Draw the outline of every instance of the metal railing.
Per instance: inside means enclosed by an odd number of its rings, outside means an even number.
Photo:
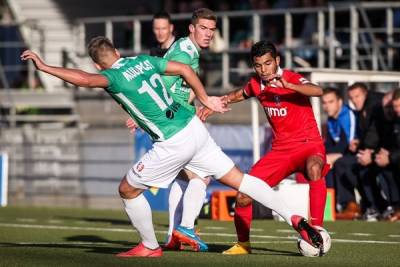
[[[16,35],[20,36],[19,40],[14,40],[10,41],[6,39],[0,42],[0,49],[7,53],[7,49],[15,49],[14,52],[28,48],[35,50],[44,56],[45,52],[45,37],[43,28],[34,20],[27,20],[23,22],[4,23],[0,23],[0,28],[4,31],[12,31]],[[2,61],[0,56],[1,71],[3,74],[8,73],[19,73],[26,72],[26,81],[27,83],[25,87],[33,88],[35,83],[35,69],[32,63],[9,64]],[[7,75],[0,75],[0,82],[7,90],[12,84]],[[24,40],[22,36],[27,36],[29,40]],[[19,54],[14,54],[19,60]],[[24,31],[24,35],[20,34]],[[15,77],[17,75],[10,75]]]
[[[272,39],[271,28],[275,27],[283,37],[278,44],[280,51],[283,56],[285,67],[292,68],[297,66],[319,68],[341,68],[355,70],[359,69],[370,70],[394,70],[395,51],[400,47],[400,29],[394,25],[394,14],[399,15],[400,3],[395,2],[377,3],[366,3],[339,5],[330,5],[325,7],[309,8],[240,11],[222,12],[217,12],[224,49],[220,51],[210,51],[209,61],[214,62],[214,66],[221,65],[215,69],[220,73],[220,83],[214,87],[228,89],[232,86],[233,78],[239,74],[251,71],[250,67],[246,68],[234,66],[236,58],[246,58],[249,49],[238,47],[234,42],[234,34],[239,26],[247,31],[249,39],[255,42],[261,39]],[[76,53],[82,56],[85,54],[85,46],[88,40],[95,35],[102,34],[113,40],[124,54],[131,54],[146,53],[149,46],[146,42],[151,34],[151,15],[146,16],[130,16],[87,18],[76,20],[75,32]],[[191,14],[172,14],[174,24],[180,26],[189,24]],[[309,26],[315,26],[310,33],[310,39],[304,39],[299,32],[307,19],[311,21],[304,29],[310,30]],[[131,36],[127,42],[119,42],[121,29],[128,29]],[[371,18],[384,18],[379,25],[371,22]]]

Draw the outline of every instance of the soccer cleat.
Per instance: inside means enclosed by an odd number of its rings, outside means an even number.
[[[313,246],[317,248],[320,248],[323,244],[323,240],[321,234],[313,227],[307,223],[306,219],[302,217],[297,215],[293,215],[291,218],[292,225],[295,230],[299,233],[304,240]]]
[[[161,257],[163,253],[162,254],[162,249],[159,247],[155,249],[151,249],[147,248],[141,243],[140,244],[128,251],[120,253],[115,256],[120,257]]]
[[[167,241],[163,246],[163,249],[166,250],[173,250],[177,251],[185,249],[184,248],[181,242],[172,236],[170,236],[168,241],[168,238]]]
[[[251,249],[250,242],[246,241],[248,242],[238,242],[233,246],[227,250],[223,251],[222,254],[227,255],[244,255],[251,254]]]
[[[202,241],[199,237],[194,231],[194,229],[190,229],[182,226],[178,226],[173,232],[173,238],[182,243],[187,244],[192,247],[194,251],[198,251],[203,252],[208,251],[208,247],[206,243]]]

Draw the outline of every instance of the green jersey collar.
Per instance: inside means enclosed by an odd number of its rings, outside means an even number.
[[[111,68],[114,69],[118,69],[124,65],[122,62],[125,58],[121,58],[123,57],[120,58],[112,64]]]
[[[192,41],[192,39],[188,36],[187,38],[196,50],[197,52],[197,54],[199,54],[201,50],[201,49],[196,43]]]

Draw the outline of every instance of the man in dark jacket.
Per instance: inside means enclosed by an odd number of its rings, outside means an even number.
[[[393,221],[400,219],[400,142],[400,89],[395,89],[391,95],[391,100],[388,104],[386,110],[386,121],[384,125],[382,139],[381,137],[380,148],[374,158],[374,163],[379,167],[379,180],[382,181],[381,188],[385,195],[386,199],[388,205],[383,215],[384,219],[389,219]]]
[[[380,93],[367,91],[367,87],[361,83],[356,83],[348,88],[349,99],[354,104],[355,108],[359,113],[360,141],[357,148],[357,153],[356,155],[359,166],[357,168],[361,186],[362,186],[363,202],[365,207],[365,211],[363,215],[363,219],[369,221],[375,221],[379,219],[380,215],[379,210],[384,208],[382,198],[380,194],[380,190],[376,181],[379,171],[373,161],[375,155],[378,151],[380,144],[380,139],[384,136],[383,129],[385,119],[383,107],[383,98],[384,94]],[[360,94],[366,94],[366,99],[360,110],[359,100],[358,102]]]
[[[377,200],[380,197],[376,195],[377,190],[375,181],[376,173],[374,169],[371,170],[370,166],[373,162],[373,157],[379,145],[379,132],[382,128],[380,124],[383,123],[383,113],[382,102],[383,94],[369,91],[366,85],[362,83],[355,83],[347,89],[349,99],[353,105],[358,117],[359,126],[358,133],[360,138],[350,141],[349,150],[352,153],[344,156],[335,163],[335,180],[339,180],[350,190],[355,188],[359,183],[360,192],[365,210],[363,218],[370,221],[377,220],[379,216]]]

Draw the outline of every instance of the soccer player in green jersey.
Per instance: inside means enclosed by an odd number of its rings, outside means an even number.
[[[172,183],[169,196],[169,227],[164,248],[175,250],[181,249],[181,235],[180,230],[193,229],[195,220],[198,216],[203,205],[206,194],[206,188],[211,178],[203,179],[186,169],[180,172],[176,180]],[[199,8],[193,12],[191,22],[189,26],[189,35],[179,39],[170,47],[164,56],[165,59],[179,62],[188,65],[197,73],[199,72],[199,62],[201,50],[209,47],[213,38],[217,22],[217,18],[212,10],[205,8]],[[195,97],[189,85],[179,76],[165,76],[164,74],[163,79],[166,88],[170,90],[172,98],[193,113],[197,112],[196,111],[193,101]],[[206,251],[208,248],[205,242],[190,244],[195,251]],[[137,126],[132,120],[127,120],[127,126],[133,131]],[[174,239],[172,235],[174,229]]]
[[[169,249],[177,249],[181,248],[181,241],[185,241],[184,232],[188,229],[193,229],[195,220],[198,216],[203,205],[206,194],[206,188],[210,181],[210,178],[202,179],[189,170],[185,169],[178,176],[171,186],[169,198],[169,226],[166,244],[164,246]],[[217,18],[212,10],[205,8],[201,8],[193,11],[191,22],[189,26],[189,36],[178,39],[165,54],[164,58],[189,65],[196,73],[199,73],[199,62],[201,49],[205,49],[209,47],[213,38],[217,22]],[[172,97],[179,103],[194,113],[196,110],[193,103],[195,97],[190,87],[180,76],[163,76],[163,80],[167,88],[171,90]],[[204,251],[208,250],[208,245],[200,240],[190,244],[197,251]],[[174,236],[171,236],[173,230],[175,230]]]
[[[322,246],[322,239],[319,233],[300,216],[293,214],[287,206],[267,184],[259,179],[241,172],[213,141],[200,119],[171,98],[163,83],[160,74],[182,75],[191,87],[202,104],[218,112],[227,111],[226,104],[222,98],[208,96],[197,76],[189,66],[159,58],[142,55],[130,58],[122,58],[111,42],[106,37],[98,37],[91,40],[88,47],[89,53],[101,73],[97,74],[88,73],[81,70],[50,66],[46,64],[33,52],[29,50],[22,52],[21,60],[32,60],[37,69],[78,86],[93,88],[105,88],[115,101],[123,107],[142,129],[149,133],[155,142],[152,149],[130,168],[120,183],[119,192],[123,202],[125,210],[132,224],[137,230],[141,239],[140,244],[128,251],[118,254],[119,257],[162,257],[162,251],[157,241],[152,223],[151,208],[142,193],[150,187],[154,186],[164,188],[168,186],[183,168],[187,168],[202,178],[213,175],[221,182],[249,196],[253,199],[274,210],[299,232],[306,241],[317,247]],[[197,237],[193,231],[190,235],[194,241]]]

